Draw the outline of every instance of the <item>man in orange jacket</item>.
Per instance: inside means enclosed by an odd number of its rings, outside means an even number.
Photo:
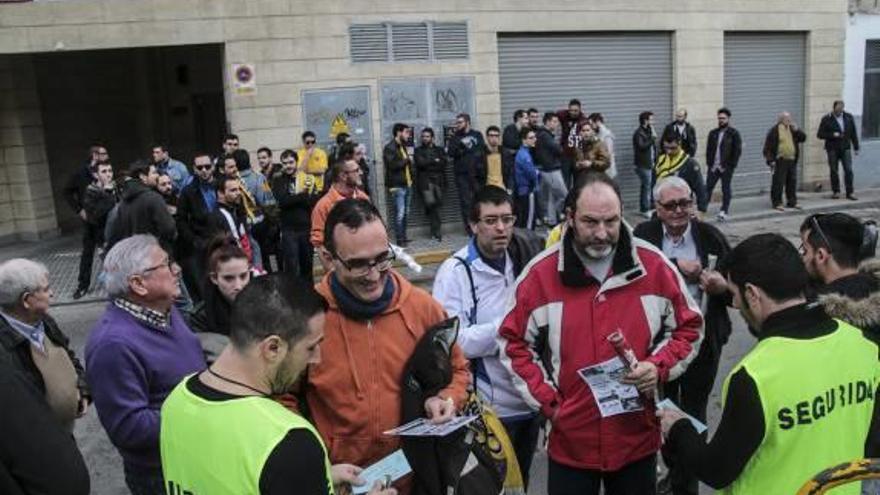
[[[404,368],[416,345],[427,329],[446,318],[443,307],[423,290],[414,286],[391,268],[394,260],[384,222],[375,206],[366,199],[342,199],[330,211],[325,224],[322,259],[333,268],[315,288],[329,303],[322,350],[327,359],[310,367],[302,391],[311,417],[328,447],[331,463],[344,462],[367,467],[400,447],[398,437],[382,434],[401,423],[401,384]],[[470,377],[467,361],[457,344],[452,351],[453,378],[447,387],[425,401],[425,415],[438,424],[450,420],[465,403]]]

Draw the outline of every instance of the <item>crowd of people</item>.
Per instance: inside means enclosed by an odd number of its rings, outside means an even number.
[[[730,182],[742,142],[722,108],[709,140],[707,184],[695,159],[696,135],[683,110],[656,141],[650,111],[642,114],[635,135],[637,170],[649,188],[640,207],[656,213],[633,229],[625,221],[611,134],[598,113],[586,117],[574,100],[559,112],[517,111],[510,127],[488,127],[485,141],[463,113],[444,149],[434,144],[434,130],[422,129],[420,147],[408,151],[411,128],[398,124],[382,154],[393,213],[386,223],[364,185],[364,148],[342,136],[328,157],[308,131],[299,150],[285,150],[275,165],[271,149],[260,148],[254,165],[234,134],[226,137],[221,156],[196,153],[191,172],[160,146],[115,182],[106,146],[93,146],[90,160],[71,182],[71,201],[86,224],[78,296],[88,291],[95,248],[103,249],[101,279],[110,301],[88,337],[83,362],[72,352],[63,331],[48,314],[52,292],[45,266],[22,258],[0,263],[0,390],[4,435],[0,492],[88,494],[89,474],[70,431],[91,406],[122,458],[126,485],[134,495],[198,493],[346,493],[351,489],[372,494],[525,493],[542,428],[547,434],[549,494],[698,494],[698,481],[732,494],[791,493],[818,472],[837,463],[880,455],[880,276],[874,257],[876,229],[844,213],[808,215],[801,227],[799,249],[779,234],[755,234],[732,247],[722,232],[702,219],[713,185],[721,179],[726,216],[730,203]],[[437,238],[447,162],[451,160],[468,240],[438,268],[431,294],[394,269],[399,245],[407,243],[406,222],[413,186],[435,200],[425,202]],[[723,347],[733,328],[727,308],[737,308],[758,342],[725,379],[721,419],[711,440],[691,420],[704,422]],[[775,173],[790,174],[803,136],[785,113],[767,137]],[[440,426],[464,414],[475,421],[438,440],[414,440],[387,433],[416,416]],[[366,483],[364,469],[395,453],[402,448],[414,474]],[[837,141],[847,133],[847,119],[832,113],[820,134]],[[547,240],[534,228],[536,219],[554,229]],[[312,261],[316,253],[324,271],[314,284]],[[833,142],[828,161],[847,157]],[[658,454],[670,470],[658,481]],[[660,405],[667,398],[681,409]]]

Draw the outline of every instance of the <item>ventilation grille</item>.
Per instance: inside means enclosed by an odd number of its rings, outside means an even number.
[[[880,40],[866,40],[865,63],[865,70],[873,70],[880,71]]]
[[[351,58],[353,62],[405,62],[451,60],[468,58],[469,44],[467,26],[466,22],[422,22],[418,23],[390,23],[354,24],[349,27]]]

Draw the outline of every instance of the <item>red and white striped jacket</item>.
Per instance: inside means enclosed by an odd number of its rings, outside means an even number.
[[[628,226],[622,225],[610,275],[601,284],[589,274],[575,252],[570,230],[561,242],[536,256],[518,278],[514,300],[499,330],[500,359],[512,374],[514,384],[529,405],[554,421],[549,442],[549,455],[555,462],[572,467],[612,472],[656,452],[660,446],[660,431],[652,398],[643,410],[602,418],[593,395],[576,370],[614,358],[616,354],[606,337],[617,329],[621,330],[631,345],[638,359],[650,361],[657,366],[660,382],[679,376],[697,354],[703,334],[703,321],[699,308],[690,295],[678,270],[655,246],[633,236]]]

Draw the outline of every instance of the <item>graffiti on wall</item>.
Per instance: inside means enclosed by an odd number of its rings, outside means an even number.
[[[370,103],[369,88],[364,87],[321,90],[308,90],[303,92],[303,120],[306,129],[311,130],[316,134],[319,146],[329,149],[338,134],[343,132],[352,136],[354,140],[367,146],[367,154],[371,156],[372,140],[372,125],[370,115]]]

